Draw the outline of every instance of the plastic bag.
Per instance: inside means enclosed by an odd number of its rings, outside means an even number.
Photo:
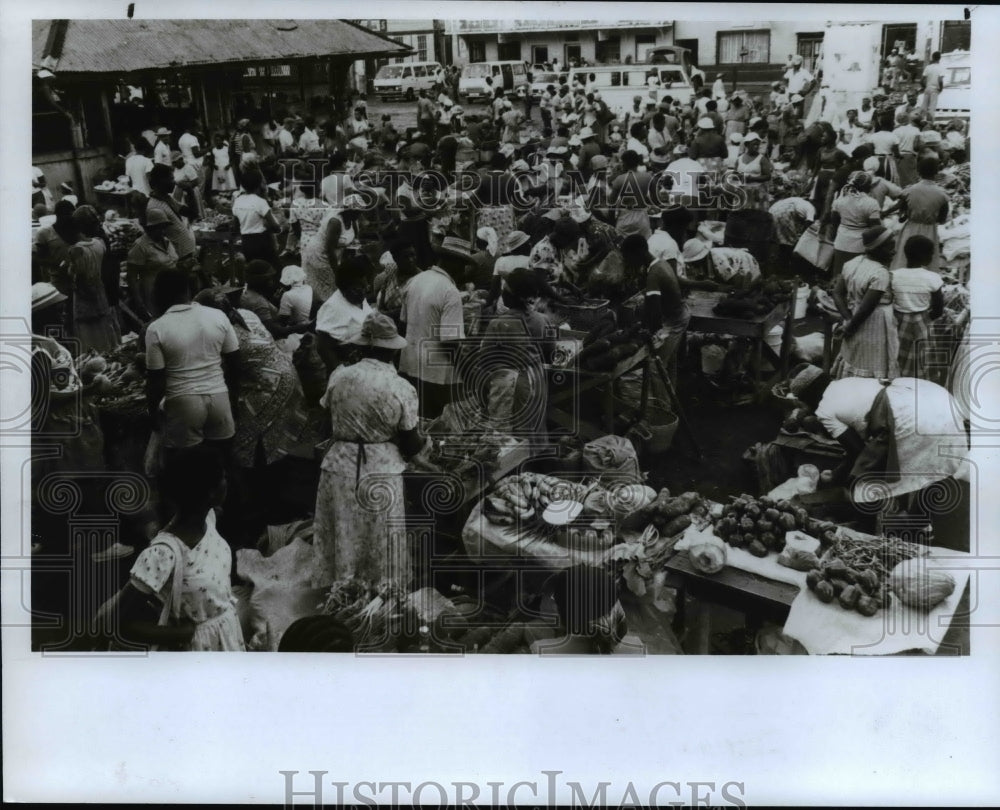
[[[814,465],[808,464],[798,467],[798,477],[789,479],[770,491],[767,496],[775,500],[787,500],[801,494],[809,494],[816,491],[819,479],[819,469]]]
[[[585,445],[583,449],[583,458],[585,467],[589,472],[598,474],[605,480],[612,479],[620,483],[643,483],[635,448],[626,438],[608,434]]]

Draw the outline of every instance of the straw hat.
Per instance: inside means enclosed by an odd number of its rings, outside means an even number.
[[[588,126],[582,127],[577,136],[581,141],[590,138],[594,138],[595,134],[592,129],[592,128]]]
[[[594,155],[589,162],[589,166],[592,171],[607,168],[609,162],[607,157],[603,155]]]
[[[356,345],[369,346],[396,350],[401,349],[407,345],[407,340],[398,334],[395,324],[388,315],[378,312],[372,312],[365,318],[359,335],[351,342]]]
[[[740,144],[745,140],[742,134],[738,132],[732,132],[729,137],[729,142],[736,145]]]
[[[820,367],[810,364],[803,364],[792,370],[789,379],[789,392],[798,397],[814,383],[822,377],[824,373]]]
[[[519,248],[529,241],[530,238],[527,233],[519,230],[510,231],[500,242],[500,254],[508,254]]]
[[[712,119],[706,116],[698,120],[697,125],[698,129],[704,129],[708,130],[716,128]]]
[[[44,309],[53,305],[67,300],[67,296],[61,293],[51,284],[47,282],[38,282],[33,285],[31,289],[31,308],[33,312]]]
[[[693,237],[685,242],[682,251],[682,257],[685,262],[694,262],[699,261],[709,255],[710,248],[706,243],[701,240]]]
[[[742,143],[746,144],[753,142],[758,142],[762,140],[761,136],[755,132],[751,132],[742,138]]]
[[[164,127],[159,127],[154,134],[157,136],[168,136],[172,134],[171,130]]]

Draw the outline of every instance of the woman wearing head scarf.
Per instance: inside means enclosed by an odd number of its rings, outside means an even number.
[[[317,233],[322,220],[331,208],[321,197],[317,197],[315,184],[307,182],[296,184],[288,214],[288,220],[291,231],[286,243],[283,255],[298,253],[300,257],[306,250],[307,246]]]
[[[313,587],[326,587],[352,579],[371,587],[387,581],[405,587],[410,578],[410,554],[406,535],[403,484],[404,458],[418,454],[426,444],[418,432],[418,399],[416,389],[399,375],[394,364],[407,339],[400,337],[388,315],[370,312],[352,341],[363,357],[356,364],[339,366],[331,375],[321,403],[329,412],[331,427],[331,443],[322,462],[315,509]]]
[[[871,178],[866,172],[860,171],[852,175],[830,208],[830,228],[835,231],[833,261],[831,272],[834,278],[840,273],[847,261],[864,253],[865,249],[862,238],[864,231],[881,223],[880,206],[870,195]]]
[[[858,377],[833,380],[816,366],[802,365],[792,371],[789,384],[790,392],[816,415],[826,432],[840,443],[846,454],[845,460],[834,472],[834,483],[850,484],[852,500],[857,504],[872,503],[906,495],[918,504],[940,503],[943,491],[948,502],[961,487],[945,486],[939,483],[948,478],[968,482],[967,452],[968,441],[955,401],[944,387],[925,380],[903,377],[890,381]],[[969,531],[945,531],[955,519],[948,511],[969,513],[956,503],[955,509],[932,510],[929,519],[934,529],[934,544],[968,552]]]
[[[896,248],[891,232],[883,226],[878,225],[862,232],[864,254],[852,259],[845,264],[835,283],[833,298],[843,318],[843,338],[840,351],[831,371],[836,378],[855,377],[893,378],[898,376],[899,337],[892,308],[892,284],[888,266]]]
[[[892,269],[907,267],[904,249],[906,242],[911,236],[918,235],[926,236],[934,244],[934,255],[926,267],[930,270],[940,273],[940,238],[938,232],[938,226],[948,221],[950,206],[948,195],[935,181],[940,166],[935,158],[922,158],[917,167],[921,180],[903,189],[899,199],[900,216],[905,222],[897,240],[897,252],[892,262]]]
[[[873,156],[865,159],[863,168],[872,178],[872,186],[869,193],[878,203],[883,216],[896,210],[897,205],[893,205],[888,208],[884,207],[886,199],[897,200],[903,191],[901,187],[882,177],[877,176],[879,165],[878,158]]]
[[[67,260],[73,293],[72,332],[80,342],[82,351],[94,350],[100,353],[111,351],[119,346],[121,338],[117,317],[108,299],[105,260],[107,256],[107,246],[101,235],[101,223],[96,211],[89,204],[75,210],[72,216],[81,238],[67,251]],[[111,268],[112,277],[117,281],[117,273]]]
[[[761,138],[755,133],[751,133],[743,138],[743,152],[736,158],[735,169],[742,182],[742,187],[746,196],[742,207],[743,211],[749,209],[766,211],[770,202],[769,183],[772,173],[772,163],[761,151]]]

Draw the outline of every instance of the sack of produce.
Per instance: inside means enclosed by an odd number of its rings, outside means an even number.
[[[727,558],[726,543],[710,530],[700,532],[692,539],[688,552],[692,564],[699,572],[707,574],[715,574],[725,566]]]
[[[624,483],[642,484],[642,479],[637,454],[633,445],[625,438],[613,435],[608,435],[588,443],[583,450],[583,461],[587,471],[601,476],[603,480]]]

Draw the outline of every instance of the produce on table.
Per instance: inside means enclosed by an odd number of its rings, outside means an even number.
[[[795,291],[794,282],[759,278],[745,288],[732,291],[715,305],[713,312],[718,315],[743,318],[753,318],[770,313],[777,305],[790,301]]]
[[[715,574],[725,566],[727,558],[726,545],[723,541],[710,532],[700,532],[692,541],[688,551],[690,560],[695,569],[706,574]]]
[[[787,501],[777,501],[768,497],[757,498],[743,494],[724,507],[721,515],[715,524],[715,533],[732,546],[746,549],[756,556],[764,557],[770,552],[780,553],[784,550],[786,533],[798,529],[808,529],[811,522],[805,509],[793,506]]]
[[[555,477],[528,472],[506,477],[497,484],[492,493],[483,500],[483,511],[490,523],[507,526],[541,517],[542,512],[551,502],[564,500],[581,502],[586,498],[588,489],[585,485],[566,481]]]
[[[928,569],[925,562],[918,558],[902,561],[892,569],[889,580],[891,590],[906,605],[926,612],[932,609],[953,593],[956,586],[954,578],[946,572]]]
[[[645,343],[648,333],[639,324],[623,329],[617,329],[612,318],[602,318],[591,330],[583,341],[583,347],[578,356],[580,368],[586,371],[597,372],[610,371],[621,362],[637,353]]]
[[[708,510],[702,496],[695,492],[687,492],[672,498],[668,489],[663,488],[654,500],[626,517],[622,524],[625,529],[641,529],[652,524],[657,529],[661,536],[672,537],[684,531],[696,521],[705,521]]]
[[[926,548],[893,538],[856,539],[844,536],[834,536],[824,557],[807,574],[807,587],[823,602],[832,602],[835,595],[844,609],[855,610],[865,616],[871,616],[891,604],[890,592],[894,592],[906,604],[928,610],[945,598],[954,590],[954,579],[942,572],[929,572],[919,567],[919,559],[928,553]],[[894,575],[898,569],[899,577],[890,581],[890,571]]]

